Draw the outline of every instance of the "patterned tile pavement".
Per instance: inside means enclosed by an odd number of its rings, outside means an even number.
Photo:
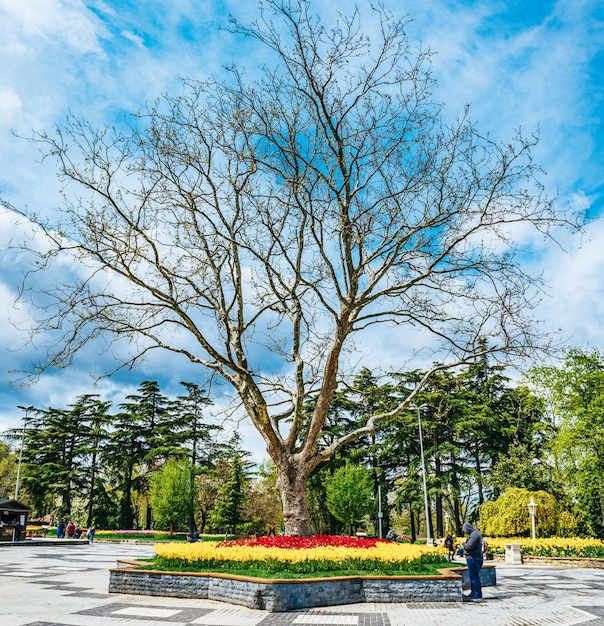
[[[41,545],[0,546],[0,625],[15,626],[149,626],[164,624],[175,626],[294,626],[298,625],[339,626],[544,626],[584,624],[590,626],[604,626],[604,570],[543,568],[498,564],[498,586],[486,589],[484,601],[476,603],[418,603],[346,605],[283,613],[269,613],[213,601],[107,594],[108,569],[114,566],[118,558],[148,557],[152,550],[147,546],[128,544],[56,545],[49,541]]]

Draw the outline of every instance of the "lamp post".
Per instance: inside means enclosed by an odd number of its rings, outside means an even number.
[[[383,535],[383,517],[381,497],[381,485],[378,481],[378,516],[379,534],[379,538],[382,539]]]
[[[383,520],[384,516],[382,504],[382,497],[381,480],[382,474],[384,470],[381,466],[376,464],[373,469],[376,471],[377,488],[378,510],[378,535],[381,540],[383,537]]]
[[[528,505],[529,512],[531,516],[532,536],[533,542],[535,539],[535,518],[537,507],[538,506],[534,501],[532,495],[530,501]]]
[[[426,544],[431,546],[432,542],[428,501],[428,497],[426,475],[426,469],[424,456],[423,441],[421,417],[421,412],[429,407],[426,403],[418,406],[411,406],[408,408],[417,410],[419,433],[421,464],[423,479],[423,485],[427,535]]]
[[[20,478],[22,459],[23,454],[24,440],[27,420],[29,411],[33,409],[33,406],[25,407],[20,405],[16,407],[26,412],[23,420],[23,427],[21,437],[20,453],[19,454],[17,476],[16,480],[15,493],[14,499],[17,500],[18,498],[20,483]]]
[[[446,529],[446,534],[450,533],[449,532],[449,524],[450,516],[448,512],[445,512],[444,514]]]

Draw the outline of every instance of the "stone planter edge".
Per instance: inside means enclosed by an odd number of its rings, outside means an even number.
[[[316,607],[368,602],[458,602],[462,600],[462,589],[470,587],[466,568],[447,568],[440,570],[441,576],[353,576],[300,579],[266,579],[221,573],[187,572],[169,572],[154,570],[136,569],[146,564],[135,561],[119,560],[116,568],[110,569],[109,593],[162,596],[216,600],[274,612]],[[488,566],[482,571],[483,586],[496,584],[495,566]]]

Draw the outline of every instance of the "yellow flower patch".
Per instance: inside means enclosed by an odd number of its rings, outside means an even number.
[[[563,538],[559,537],[541,538],[536,539],[514,537],[510,538],[498,538],[488,539],[489,546],[492,551],[499,553],[503,553],[505,544],[514,543],[521,544],[521,552],[528,555],[562,557],[564,556],[573,557],[604,558],[604,542],[598,539],[592,538]]]
[[[373,547],[321,546],[297,549],[259,545],[228,545],[209,542],[200,542],[188,544],[158,544],[154,546],[157,556],[155,560],[157,567],[173,570],[214,571],[245,571],[252,575],[257,571],[269,575],[327,575],[331,572],[402,573],[434,573],[434,568],[446,564],[445,550],[424,545],[398,544],[387,542],[378,542]]]
[[[230,547],[220,546],[210,542],[199,542],[190,544],[156,544],[154,548],[158,556],[168,559],[180,559],[188,562],[212,560],[225,560],[239,562],[275,560],[285,563],[299,563],[311,560],[322,560],[334,562],[342,562],[352,559],[357,560],[378,561],[385,564],[394,563],[407,563],[415,561],[426,555],[443,556],[444,550],[424,545],[385,543],[380,543],[371,548],[321,547],[294,550],[280,548],[256,546],[238,546]]]

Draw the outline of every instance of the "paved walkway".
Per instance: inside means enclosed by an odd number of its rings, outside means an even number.
[[[498,586],[484,589],[485,600],[479,603],[359,604],[283,613],[269,613],[212,601],[108,594],[108,569],[114,566],[118,558],[150,557],[152,550],[149,546],[127,544],[55,545],[47,543],[40,545],[5,546],[0,547],[0,624],[10,626],[145,626],[164,623],[173,626],[294,626],[303,624],[353,626],[542,626],[584,624],[590,626],[604,626],[604,570],[578,569],[558,569],[497,564]]]

